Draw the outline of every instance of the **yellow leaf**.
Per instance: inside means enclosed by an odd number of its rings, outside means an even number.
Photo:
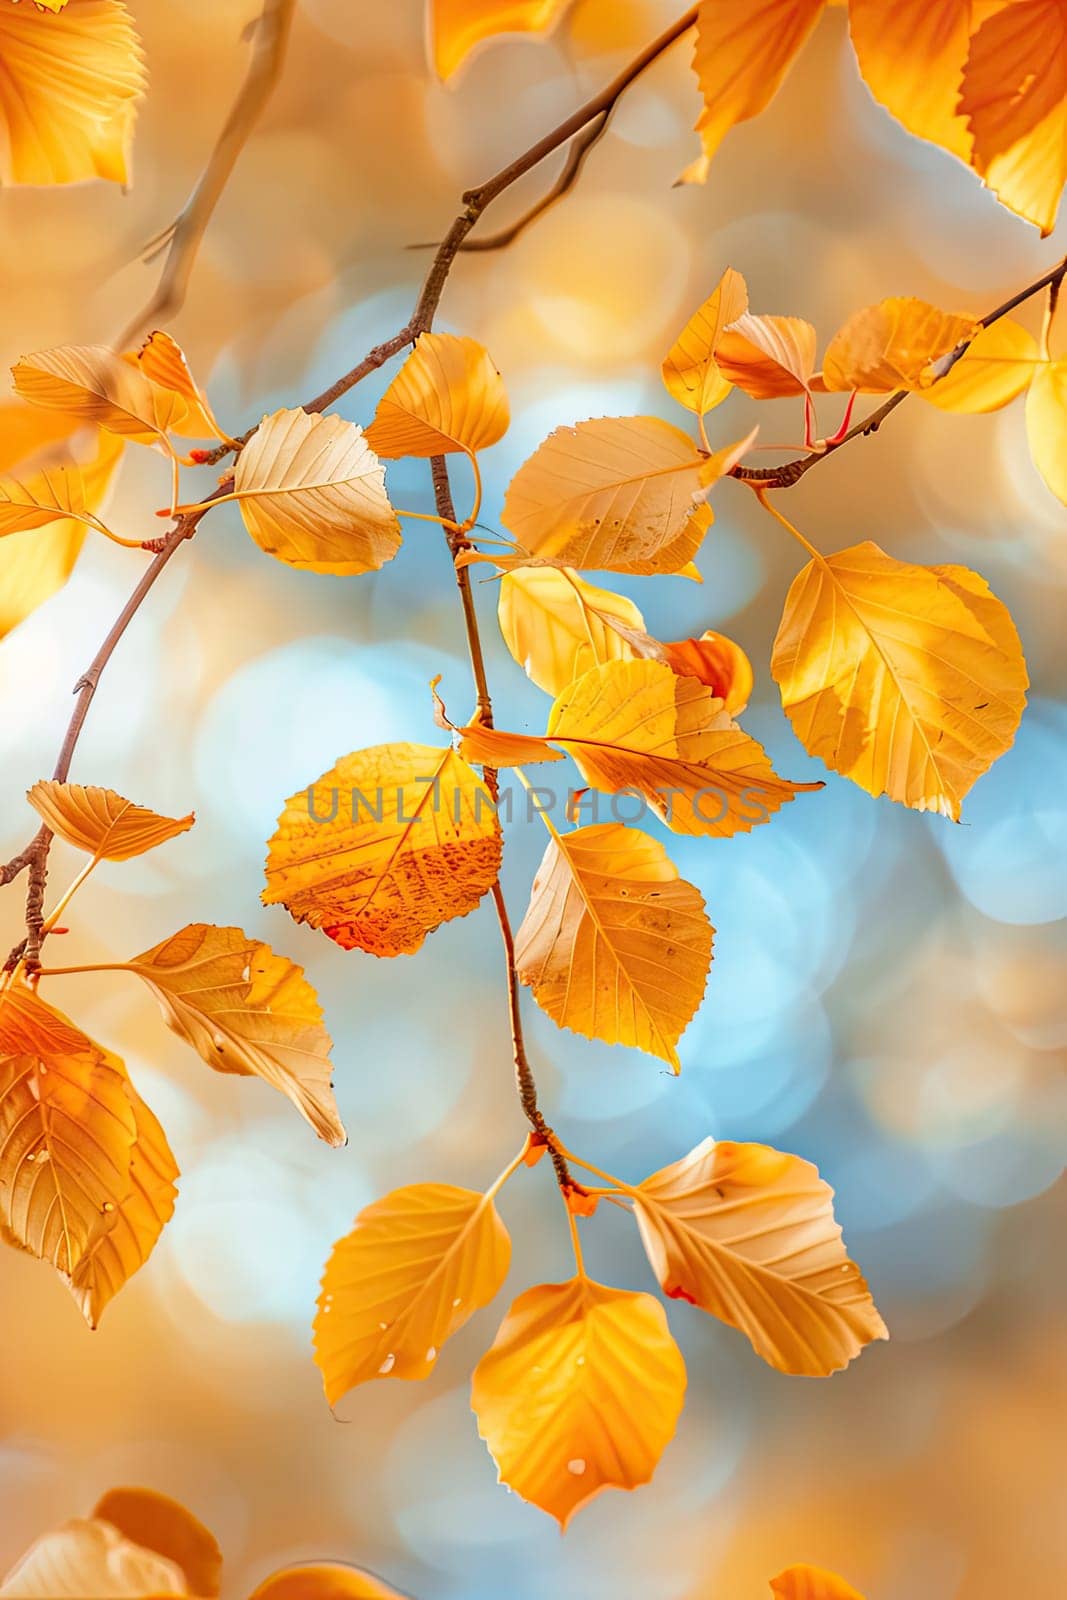
[[[0,141],[0,182],[23,184],[56,184],[100,177],[123,184],[127,183],[127,153],[136,107],[146,81],[140,44],[129,13],[121,0],[69,0],[60,10],[51,16],[30,3],[0,5],[0,56],[5,66],[0,78]]]
[[[820,1568],[804,1565],[798,1565],[788,1568],[771,1581],[771,1589],[776,1600],[865,1600],[862,1595],[837,1575]]]
[[[966,117],[973,140],[973,166],[1003,204],[1039,227],[1043,237],[1053,230],[1067,173],[1067,7],[1062,0],[1014,0],[986,18],[972,38],[963,77],[958,109]]]
[[[474,1369],[471,1400],[481,1434],[497,1466],[501,1482],[566,1525],[572,1515],[605,1488],[632,1489],[649,1481],[675,1429],[684,1401],[686,1378],[684,1360],[669,1331],[663,1308],[652,1296],[607,1287],[580,1276],[563,1283],[540,1285],[525,1292],[512,1304],[493,1345]]]
[[[311,415],[300,410],[282,410],[265,417],[238,457],[233,486],[247,530],[260,547],[293,567],[333,575],[355,575],[378,569],[395,556],[401,544],[399,524],[386,493],[383,468],[359,426],[336,416]]]
[[[710,689],[693,676],[678,677],[665,663],[653,660],[613,662],[584,674],[554,704],[545,737],[568,750],[588,784],[611,793],[633,790],[644,796],[652,810],[676,832],[727,837],[765,821],[796,793],[820,785],[794,784],[777,776],[761,746],[734,723]]]
[[[1010,318],[1003,318],[988,327],[980,329],[966,352],[944,377],[918,391],[924,399],[948,412],[973,413],[993,411],[1009,403],[1031,382],[1039,359],[1036,341],[1028,331]]]
[[[23,357],[12,369],[15,391],[30,403],[67,413],[85,422],[95,423],[113,434],[144,444],[161,444],[169,451],[166,433],[185,406],[178,396],[156,386],[136,367],[104,346],[64,346]]]
[[[367,432],[368,443],[382,456],[391,459],[408,456],[429,457],[460,451],[472,453],[488,448],[502,437],[509,425],[509,408],[503,382],[488,353],[475,339],[424,332],[378,404],[375,418]]]
[[[155,384],[178,397],[183,404],[185,414],[171,424],[173,431],[185,437],[200,438],[216,438],[223,442],[230,442],[214,415],[206,396],[194,378],[185,353],[171,335],[163,331],[154,331],[148,338],[137,353],[136,359],[142,371]]]
[[[424,1379],[434,1370],[438,1355],[447,1339],[495,1296],[504,1281],[510,1261],[510,1240],[491,1195],[442,1184],[420,1184],[399,1188],[361,1211],[350,1234],[336,1243],[325,1269],[314,1327],[315,1358],[324,1378],[326,1397],[332,1406],[352,1387],[378,1377]]]
[[[736,462],[738,453],[706,458],[687,434],[658,418],[645,417],[595,419],[553,431],[519,470],[507,490],[502,519],[526,554],[558,565],[647,574],[677,572],[692,560],[711,522],[710,509],[702,502],[711,484]]]
[[[545,33],[554,25],[569,4],[569,0],[431,0],[432,52],[436,71],[443,80],[451,77],[471,52],[485,41],[504,33]]]
[[[183,1505],[153,1490],[141,1488],[119,1488],[106,1492],[94,1509],[92,1518],[109,1523],[134,1543],[153,1551],[174,1563],[183,1573],[189,1593],[199,1600],[212,1600],[220,1591],[222,1556],[215,1538]]]
[[[855,313],[831,340],[824,357],[822,376],[824,387],[831,392],[853,390],[874,394],[923,389],[931,384],[930,365],[976,334],[979,326],[973,318],[946,313],[916,298],[889,298]]]
[[[43,527],[70,516],[76,521],[83,521],[85,510],[84,484],[79,468],[74,463],[43,468],[28,478],[12,477],[0,482],[0,537],[24,530]]]
[[[305,1564],[289,1567],[274,1574],[255,1589],[248,1600],[405,1600],[398,1592],[367,1572],[352,1566],[332,1564]]]
[[[860,70],[873,96],[911,133],[938,144],[964,160],[969,160],[971,144],[967,126],[957,107],[960,82],[969,47],[974,0],[849,0],[849,27]]]
[[[808,751],[873,795],[885,794],[919,811],[931,810],[958,821],[961,801],[973,784],[1012,743],[1023,711],[1028,680],[1019,639],[1009,613],[978,574],[959,566],[924,567],[894,560],[870,540],[829,557],[812,560],[791,584],[774,647],[771,669],[793,728]]]
[[[804,394],[809,387],[816,359],[816,334],[813,326],[800,318],[778,316],[758,316],[745,312],[720,337],[716,359],[721,376],[754,398],[763,399]]]
[[[587,827],[552,837],[535,878],[529,907],[516,936],[516,964],[520,980],[531,989],[539,1005],[559,1025],[589,1037],[640,1048],[680,1070],[676,1044],[701,1003],[711,962],[713,933],[699,890],[682,878],[659,842],[638,830],[611,823]]]
[[[698,9],[697,35],[693,63],[705,105],[696,125],[704,153],[682,174],[682,181],[703,182],[723,138],[735,124],[758,115],[769,104],[822,12],[824,0],[749,0],[742,6],[731,0],[703,0]]]
[[[0,1597],[17,1597],[21,1600],[61,1600],[107,1596],[111,1600],[157,1600],[164,1596],[183,1596],[189,1594],[179,1567],[154,1552],[134,1544],[108,1522],[95,1519],[74,1519],[38,1540],[0,1583]]]
[[[6,536],[0,543],[0,640],[65,584],[83,547],[88,531],[84,523],[70,518],[65,518]],[[38,473],[33,471],[32,454],[37,447],[72,433],[77,425],[75,418],[42,411],[21,403],[0,405],[0,471],[22,463],[27,454],[32,455],[23,472],[23,483],[36,494],[39,489]],[[111,434],[94,432],[96,455],[80,465],[84,511],[100,514],[122,453],[122,442]],[[39,414],[42,426],[35,426]]]
[[[1034,464],[1048,488],[1059,499],[1067,505],[1067,359],[1036,365],[1026,403],[1026,425],[1030,451]]]
[[[138,1131],[134,1107],[121,1064],[21,982],[0,994],[0,1217],[23,1246],[69,1279],[114,1220],[117,1208],[130,1191],[130,1166]]]
[[[889,1336],[859,1269],[849,1260],[833,1210],[833,1192],[810,1163],[759,1144],[717,1143],[709,1137],[682,1159],[652,1175],[632,1191],[636,1219],[655,1275],[668,1296],[684,1299],[746,1334],[759,1356],[782,1372],[823,1377],[847,1365],[869,1341]]]
[[[730,393],[731,385],[720,373],[715,357],[720,338],[724,330],[746,312],[748,307],[747,287],[741,274],[728,267],[711,296],[689,321],[663,363],[662,375],[665,386],[672,396],[688,409],[702,416],[719,404]]]
[[[191,828],[196,820],[193,814],[177,819],[163,816],[133,803],[113,791],[98,787],[41,780],[28,791],[27,798],[52,832],[95,858],[118,861],[130,859],[162,844]]]
[[[498,611],[501,633],[513,657],[537,686],[553,696],[562,692],[577,677],[591,668],[611,660],[633,658],[633,647],[612,623],[619,622],[626,628],[644,631],[644,619],[633,601],[587,582],[570,568],[528,567],[505,573],[500,581]]]
[[[748,703],[754,683],[752,667],[747,656],[740,646],[723,634],[708,630],[698,638],[663,644],[661,657],[676,675],[693,677],[711,689],[714,695],[723,701],[724,710],[731,716],[741,715]]]
[[[501,854],[501,832],[493,801],[483,782],[455,751],[406,742],[374,746],[345,757],[308,789],[290,798],[268,847],[266,904],[284,904],[296,920],[309,922],[345,948],[360,948],[382,957],[414,952],[441,923],[471,912],[497,879]]]
[[[332,1092],[331,1043],[314,990],[304,977],[303,969],[236,928],[193,924],[125,964],[151,987],[160,1003],[166,1023],[216,1071],[259,1077],[288,1097],[322,1140],[340,1147],[347,1139]]]

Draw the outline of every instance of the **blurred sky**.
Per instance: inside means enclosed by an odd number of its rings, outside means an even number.
[[[256,549],[231,506],[209,518],[157,587],[105,675],[71,774],[177,814],[196,807],[197,830],[141,862],[101,868],[79,902],[64,961],[122,959],[193,920],[239,923],[307,966],[336,1041],[337,1094],[352,1142],[329,1152],[264,1084],[213,1075],[167,1031],[142,988],[116,974],[53,980],[44,992],[120,1053],[165,1126],[184,1174],[177,1212],[153,1258],[91,1335],[54,1274],[10,1251],[0,1260],[0,1307],[10,1337],[0,1383],[0,1571],[46,1526],[88,1508],[108,1485],[142,1481],[185,1499],[222,1541],[232,1597],[282,1561],[315,1555],[360,1560],[423,1600],[752,1600],[782,1566],[804,1560],[838,1569],[872,1600],[1059,1600],[1067,1577],[1067,1538],[1054,1419],[1064,1397],[1062,1228],[1067,1021],[1067,708],[1062,704],[1067,518],[1028,465],[1020,405],[988,418],[955,418],[915,402],[790,492],[788,512],[826,553],[869,537],[905,560],[973,564],[1014,612],[1034,687],[1017,743],[967,800],[961,827],[871,799],[805,756],[781,712],[767,666],[783,598],[804,557],[737,484],[721,486],[697,586],[678,579],[620,581],[664,639],[720,627],[744,644],[757,673],[747,724],[787,777],[829,779],[747,838],[669,840],[672,858],[705,895],[718,937],[706,1004],[682,1041],[678,1081],[650,1058],[577,1039],[525,1007],[547,1114],[588,1158],[633,1180],[712,1135],[777,1143],[818,1163],[894,1338],[825,1383],[778,1376],[734,1333],[678,1303],[670,1314],[690,1368],[689,1404],[652,1486],[631,1497],[605,1493],[560,1539],[553,1521],[501,1490],[468,1410],[468,1374],[515,1293],[570,1272],[568,1239],[546,1164],[514,1181],[501,1201],[516,1247],[505,1294],[449,1344],[430,1383],[368,1385],[330,1416],[310,1356],[309,1327],[322,1261],[362,1204],[404,1181],[488,1182],[519,1143],[495,925],[488,907],[434,935],[419,956],[376,964],[258,907],[264,846],[282,802],[349,750],[390,738],[437,741],[426,682],[437,671],[452,714],[466,711],[470,686],[447,554],[433,525],[411,523],[400,558],[375,576],[345,580],[294,574]],[[981,313],[1049,266],[1065,248],[1005,213],[954,159],[908,138],[866,95],[833,10],[768,114],[730,135],[704,189],[670,187],[695,150],[696,93],[683,43],[629,94],[574,193],[505,254],[463,258],[453,272],[438,325],[482,339],[507,379],[515,422],[486,459],[485,521],[495,527],[509,475],[554,425],[644,410],[685,422],[657,379],[662,355],[728,264],[746,274],[754,309],[807,316],[825,340],[852,309],[894,293]],[[581,0],[551,42],[501,42],[444,89],[426,71],[421,0],[302,0],[286,78],[212,222],[176,332],[232,428],[313,394],[406,319],[427,257],[404,247],[440,237],[465,189],[529,145],[673,18],[679,0]],[[212,145],[242,71],[253,0],[133,0],[152,75],[127,196],[108,186],[0,194],[0,355],[112,337],[155,280],[137,250],[175,214]],[[12,853],[35,825],[21,794],[52,767],[74,682],[132,584],[140,556],[94,541],[64,592],[0,646],[0,850]],[[493,584],[477,586],[500,725],[534,730],[548,709],[498,639]],[[611,1211],[584,1228],[590,1271],[616,1284],[652,1288],[634,1228]],[[130,451],[110,520],[123,534],[148,535],[168,490],[162,461]],[[735,395],[709,422],[715,442],[740,437],[757,417],[768,440],[796,441],[800,418]],[[509,833],[504,884],[517,917],[545,842],[539,824]],[[430,508],[424,464],[389,469],[396,502]],[[342,414],[366,422],[388,373],[344,399]],[[9,889],[0,905],[3,940],[18,936],[21,896]],[[499,207],[504,222],[552,177],[550,166]],[[52,879],[60,883],[74,856],[57,846]]]

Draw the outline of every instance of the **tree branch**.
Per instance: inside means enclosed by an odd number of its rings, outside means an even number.
[[[253,24],[253,51],[247,74],[209,160],[177,220],[154,243],[150,260],[164,248],[168,254],[156,292],[119,339],[117,348],[124,349],[135,343],[139,335],[173,316],[183,305],[199,247],[217,205],[239,157],[282,74],[297,0],[265,0],[261,15]]]

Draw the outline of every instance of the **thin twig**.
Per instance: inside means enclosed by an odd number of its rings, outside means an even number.
[[[182,307],[200,244],[237,161],[281,77],[297,0],[265,0],[261,15],[253,25],[253,51],[247,74],[209,159],[177,221],[158,238],[168,253],[158,286],[151,299],[124,332],[117,346],[122,350],[132,345],[141,333],[172,317]]]
[[[766,489],[783,489],[791,487],[817,464],[856,439],[876,433],[882,424],[913,391],[899,390],[890,395],[886,401],[837,440],[825,443],[823,448],[777,467],[760,469],[735,466],[730,475],[742,482],[762,486]],[[978,329],[988,328],[1046,288],[1056,295],[1067,273],[1067,256],[1057,265],[978,320]],[[937,363],[937,378],[944,377],[965,355],[973,342],[973,337],[963,341]]]

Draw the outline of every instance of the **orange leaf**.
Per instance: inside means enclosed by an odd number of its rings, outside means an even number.
[[[662,658],[676,675],[694,677],[712,690],[713,694],[724,702],[724,709],[731,716],[740,715],[746,707],[752,691],[754,679],[751,665],[747,656],[740,646],[726,636],[710,630],[697,638],[662,644]]]
[[[222,1556],[214,1537],[184,1506],[164,1495],[146,1488],[118,1488],[106,1492],[94,1509],[92,1517],[109,1523],[134,1543],[153,1551],[175,1564],[184,1573],[189,1593],[199,1600],[209,1600],[220,1593]]]
[[[97,859],[121,861],[137,856],[164,843],[191,828],[196,820],[193,814],[177,819],[164,816],[130,802],[113,791],[102,788],[41,780],[30,789],[27,798],[52,832]]]
[[[722,332],[748,309],[747,287],[741,274],[728,267],[713,293],[688,322],[662,365],[662,377],[668,392],[686,408],[702,416],[719,404],[729,393],[731,386],[720,372],[715,358]]]
[[[32,404],[69,413],[72,417],[101,426],[112,433],[145,445],[160,444],[169,451],[166,433],[186,409],[180,397],[155,385],[134,363],[127,362],[106,346],[70,346],[54,348],[23,357],[12,369],[15,391]]]
[[[970,159],[971,142],[966,122],[958,110],[959,87],[969,45],[975,0],[849,0],[849,27],[860,70],[872,94],[909,132],[938,144],[964,160]]]
[[[669,1332],[663,1308],[652,1296],[606,1287],[581,1276],[563,1283],[538,1285],[520,1296],[512,1305],[491,1348],[476,1366],[472,1381],[472,1406],[502,1482],[566,1526],[571,1516],[606,1487],[631,1489],[649,1481],[674,1432],[684,1400],[686,1377],[683,1359]]]
[[[248,1600],[405,1600],[398,1592],[367,1572],[348,1565],[309,1563],[289,1567],[274,1574],[255,1589]]]
[[[185,415],[173,424],[173,431],[185,437],[200,438],[217,438],[224,443],[231,442],[216,420],[206,396],[195,380],[185,353],[169,333],[158,331],[151,333],[135,357],[141,369],[151,381],[175,395],[184,403]]]
[[[974,318],[946,313],[916,298],[890,298],[856,312],[833,338],[825,353],[822,372],[823,386],[830,391],[857,391],[876,394],[928,388],[934,378],[927,368],[979,332]]]
[[[761,316],[745,313],[720,337],[716,359],[721,375],[754,398],[763,399],[803,394],[808,390],[816,358],[816,332],[810,323],[794,317]]]
[[[1009,403],[1029,385],[1040,365],[1037,343],[1029,331],[1006,316],[986,328],[980,328],[966,352],[946,375],[918,391],[921,397],[939,408],[950,412],[973,413],[993,411]]]
[[[0,1583],[0,1596],[16,1596],[23,1600],[77,1600],[106,1596],[111,1600],[157,1600],[188,1594],[180,1568],[152,1551],[132,1543],[108,1522],[96,1519],[74,1519],[37,1540]]]
[[[840,1577],[823,1569],[807,1565],[797,1565],[787,1569],[771,1581],[771,1590],[777,1600],[864,1600],[863,1596]]]
[[[509,424],[509,408],[503,382],[487,351],[474,339],[430,332],[420,335],[412,352],[384,394],[366,436],[369,444],[380,456],[391,459],[408,456],[429,457],[462,451],[473,453],[491,446],[503,436]]]
[[[544,33],[551,29],[569,4],[569,0],[431,0],[432,55],[437,72],[442,79],[451,78],[470,53],[490,39],[502,33]]]

